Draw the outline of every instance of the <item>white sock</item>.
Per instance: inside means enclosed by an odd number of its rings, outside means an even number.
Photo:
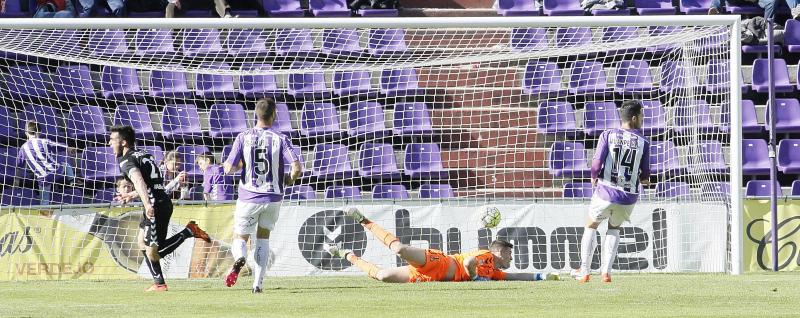
[[[245,257],[247,252],[246,245],[246,241],[241,239],[242,238],[234,238],[232,242],[231,250],[234,260],[237,260],[242,257]]]
[[[269,239],[257,239],[256,244],[254,256],[256,264],[256,267],[254,271],[254,278],[253,287],[256,288],[256,287],[261,288],[264,277],[267,269],[267,265],[269,260]]]
[[[582,275],[588,274],[591,270],[591,264],[594,250],[596,249],[596,245],[595,236],[597,231],[598,230],[586,227],[584,230],[581,243],[581,267]]]
[[[619,241],[620,233],[619,229],[608,229],[603,243],[604,247],[603,259],[601,269],[601,273],[610,273],[613,264],[617,254]]]

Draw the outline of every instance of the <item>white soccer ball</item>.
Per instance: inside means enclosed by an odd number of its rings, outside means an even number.
[[[486,207],[481,216],[481,222],[485,228],[493,228],[499,225],[502,219],[502,216],[498,208],[493,206],[488,206],[490,207]]]

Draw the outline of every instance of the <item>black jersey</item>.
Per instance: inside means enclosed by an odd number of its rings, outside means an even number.
[[[137,168],[140,172],[147,186],[147,190],[150,197],[151,202],[158,200],[169,199],[164,191],[163,180],[163,176],[159,168],[152,155],[140,150],[130,149],[128,153],[118,159],[121,172],[126,179],[130,182],[129,173],[133,168]]]

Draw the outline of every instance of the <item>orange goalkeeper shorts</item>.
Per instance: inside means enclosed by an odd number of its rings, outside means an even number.
[[[433,249],[426,249],[425,253],[426,255],[426,263],[422,266],[409,266],[409,282],[413,283],[420,282],[440,281],[444,281],[450,261],[450,257],[439,250]]]

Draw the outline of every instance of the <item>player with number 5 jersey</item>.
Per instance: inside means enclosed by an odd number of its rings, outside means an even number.
[[[285,185],[290,185],[303,173],[298,156],[293,152],[290,138],[271,128],[277,116],[275,102],[271,99],[265,98],[257,101],[255,110],[257,121],[256,127],[242,132],[236,137],[230,153],[224,164],[225,173],[230,174],[241,170],[238,191],[238,197],[234,214],[234,237],[231,249],[235,261],[225,280],[226,286],[231,287],[236,283],[239,272],[246,262],[246,244],[251,234],[256,231],[256,241],[254,253],[255,263],[253,289],[254,294],[262,292],[262,284],[269,258],[269,237],[279,216],[279,211]],[[284,163],[291,163],[291,172],[286,177]]]

